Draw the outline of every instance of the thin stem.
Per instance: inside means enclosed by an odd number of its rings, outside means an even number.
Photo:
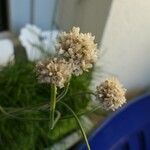
[[[57,102],[61,100],[67,93],[69,88],[69,83],[68,83],[64,90],[57,98]]]
[[[59,102],[62,104],[72,113],[78,124],[84,139],[87,146],[88,150],[91,150],[90,147],[87,137],[81,123],[79,119],[75,113],[68,105],[61,101]]]
[[[55,126],[59,119],[60,119],[61,115],[61,113],[60,112],[56,110],[57,116],[54,122],[53,126]]]
[[[91,110],[84,111],[82,112],[78,112],[76,115],[79,117],[83,115],[91,115],[89,114],[93,113],[101,108],[101,106],[97,106],[93,108],[91,108]],[[68,119],[73,117],[73,115],[68,115],[61,117],[62,121],[64,119]],[[101,111],[101,115],[103,116],[107,116],[109,114],[103,111]]]
[[[12,118],[19,119],[19,118],[15,116],[8,113],[0,106],[0,110],[3,114]]]
[[[57,87],[53,84],[51,86],[51,93],[50,106],[50,129],[53,129],[54,127],[55,114],[56,100]]]
[[[69,95],[70,97],[78,95],[91,95],[96,96],[96,94],[92,92],[79,92],[77,93],[76,93]]]
[[[31,118],[17,117],[16,116],[26,113],[30,113],[37,112],[38,110],[38,109],[37,107],[37,110],[34,110],[29,109],[25,110],[21,109],[20,112],[16,112],[18,113],[14,112],[10,111],[11,112],[7,111],[9,112],[4,111],[4,110],[0,105],[0,110],[3,114],[4,115],[0,115],[0,120],[4,119],[8,117],[9,118],[16,117],[16,120],[17,119],[22,120],[37,121],[49,121],[49,118]],[[76,115],[79,117],[83,115],[89,115],[94,112],[101,108],[100,106],[96,106],[96,107],[91,108],[91,110],[84,111],[82,112],[78,112]],[[54,125],[56,124],[56,123],[59,119],[62,120],[71,118],[75,117],[73,115],[69,115],[60,117],[61,116],[60,111],[59,113],[56,109],[57,116],[54,122],[55,122]],[[108,115],[108,113],[101,111],[101,115],[104,116]],[[46,108],[50,106],[47,104],[44,105],[39,108],[39,109],[46,107]],[[13,115],[11,114],[16,113]]]
[[[0,110],[3,114],[1,116],[0,114],[0,119],[4,119],[8,117],[10,115],[15,116],[27,113],[33,113],[38,112],[42,110],[48,110],[50,106],[48,105],[50,104],[44,104],[43,106],[43,103],[41,107],[40,104],[38,107],[38,105],[33,107],[29,107],[15,108],[4,107],[0,106]],[[2,112],[2,109],[5,110],[5,112],[7,112],[8,112],[7,116],[6,113]],[[19,118],[20,120],[20,117]]]

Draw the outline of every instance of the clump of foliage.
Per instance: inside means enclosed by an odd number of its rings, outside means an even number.
[[[60,120],[52,131],[49,130],[49,110],[44,110],[36,111],[31,113],[27,113],[20,114],[15,118],[6,116],[7,110],[13,108],[17,109],[27,107],[34,108],[34,106],[46,103],[49,103],[50,96],[49,94],[50,89],[50,85],[44,84],[41,85],[37,83],[36,74],[34,70],[34,66],[35,66],[34,62],[21,62],[13,64],[9,64],[5,67],[1,68],[0,73],[0,133],[0,149],[5,150],[25,150],[29,149],[36,150],[40,150],[50,146],[60,139],[65,135],[71,132],[76,129],[76,124],[74,119]],[[84,73],[81,77],[72,77],[68,93],[65,97],[64,100],[75,112],[79,112],[84,109],[85,109],[88,103],[89,97],[85,94],[78,97],[70,96],[74,93],[77,93],[83,91],[87,91],[90,81],[91,77],[91,73]],[[61,110],[62,115],[65,116],[69,115],[68,111],[60,105],[58,105],[59,110]],[[47,118],[41,121],[37,119],[40,117],[41,118]],[[19,120],[19,117],[24,118]],[[29,119],[34,118],[35,120]]]

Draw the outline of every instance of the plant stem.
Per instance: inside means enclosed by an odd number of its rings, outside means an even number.
[[[57,88],[53,83],[51,86],[51,93],[50,106],[50,129],[53,129],[54,128],[55,114],[56,100]]]
[[[101,106],[98,106],[91,108],[91,110],[89,110],[77,113],[76,115],[79,117],[83,115],[91,115],[89,114],[96,112],[94,111],[100,110]],[[68,115],[61,117],[61,119],[68,119],[73,117],[73,115]],[[107,116],[108,114],[108,113],[101,110],[100,112],[102,116]]]
[[[61,115],[61,113],[60,112],[56,110],[57,116],[54,122],[53,126],[55,126],[59,119],[60,119]]]
[[[69,96],[73,96],[82,95],[91,95],[96,96],[96,94],[92,92],[88,91],[90,92],[80,92],[72,94]]]
[[[87,146],[87,149],[90,150],[91,150],[90,147],[87,137],[81,123],[79,119],[73,110],[65,103],[61,101],[58,101],[62,104],[72,113],[78,124],[84,139]]]
[[[59,102],[67,93],[69,88],[69,84],[71,83],[68,83],[64,90],[57,98],[57,102]]]

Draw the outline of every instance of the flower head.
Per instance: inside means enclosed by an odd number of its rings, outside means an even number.
[[[51,58],[53,59],[48,59],[41,61],[38,62],[36,66],[37,73],[38,79],[39,82],[42,83],[48,83],[55,84],[56,86],[61,88],[65,86],[63,85],[70,79],[71,75],[71,66],[63,59],[55,58]]]
[[[113,111],[117,109],[123,105],[126,101],[125,95],[126,89],[123,88],[119,81],[115,78],[109,78],[107,79],[98,86],[97,85],[96,96],[97,100],[99,101],[102,108],[106,110],[113,110]]]
[[[88,71],[89,68],[92,68],[93,64],[95,61],[97,57],[97,44],[94,43],[95,36],[94,38],[91,34],[92,33],[88,33],[82,34],[84,33],[79,33],[80,29],[81,28],[76,27],[73,27],[71,31],[69,33],[63,32],[58,36],[58,43],[57,50],[58,54],[62,55],[65,59],[71,63],[72,65],[73,74],[77,75],[77,76],[83,73],[83,71]]]

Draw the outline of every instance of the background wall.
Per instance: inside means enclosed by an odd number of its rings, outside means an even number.
[[[93,86],[97,85],[99,79],[105,75],[111,75],[109,74],[116,75],[122,81],[126,88],[127,88],[138,93],[150,86],[150,28],[150,1],[144,0],[146,1],[140,0],[114,0],[111,7],[110,14],[107,20],[107,22],[101,43],[101,47],[100,48],[103,55],[101,56],[96,65],[96,68],[102,67],[100,71],[98,68],[94,74]],[[101,70],[104,73],[100,73]]]
[[[97,43],[98,42],[100,42],[102,37],[105,25],[109,12],[111,5],[112,0],[59,0],[59,2],[57,8],[57,16],[56,14],[55,22],[58,28],[65,30],[69,30],[73,27],[71,26],[78,26],[80,27],[82,32],[90,32],[94,35],[95,35]]]
[[[10,30],[13,32],[19,32],[20,28],[24,26],[26,23],[30,23],[31,22],[30,18],[31,20],[30,16],[31,12],[30,4],[30,0],[9,0],[9,16]]]
[[[45,30],[50,29],[52,29],[51,28],[53,24],[53,20],[54,16],[55,6],[57,2],[57,0],[9,0],[9,16],[10,28],[12,32],[19,32],[21,27],[28,23],[34,24],[40,27]]]

